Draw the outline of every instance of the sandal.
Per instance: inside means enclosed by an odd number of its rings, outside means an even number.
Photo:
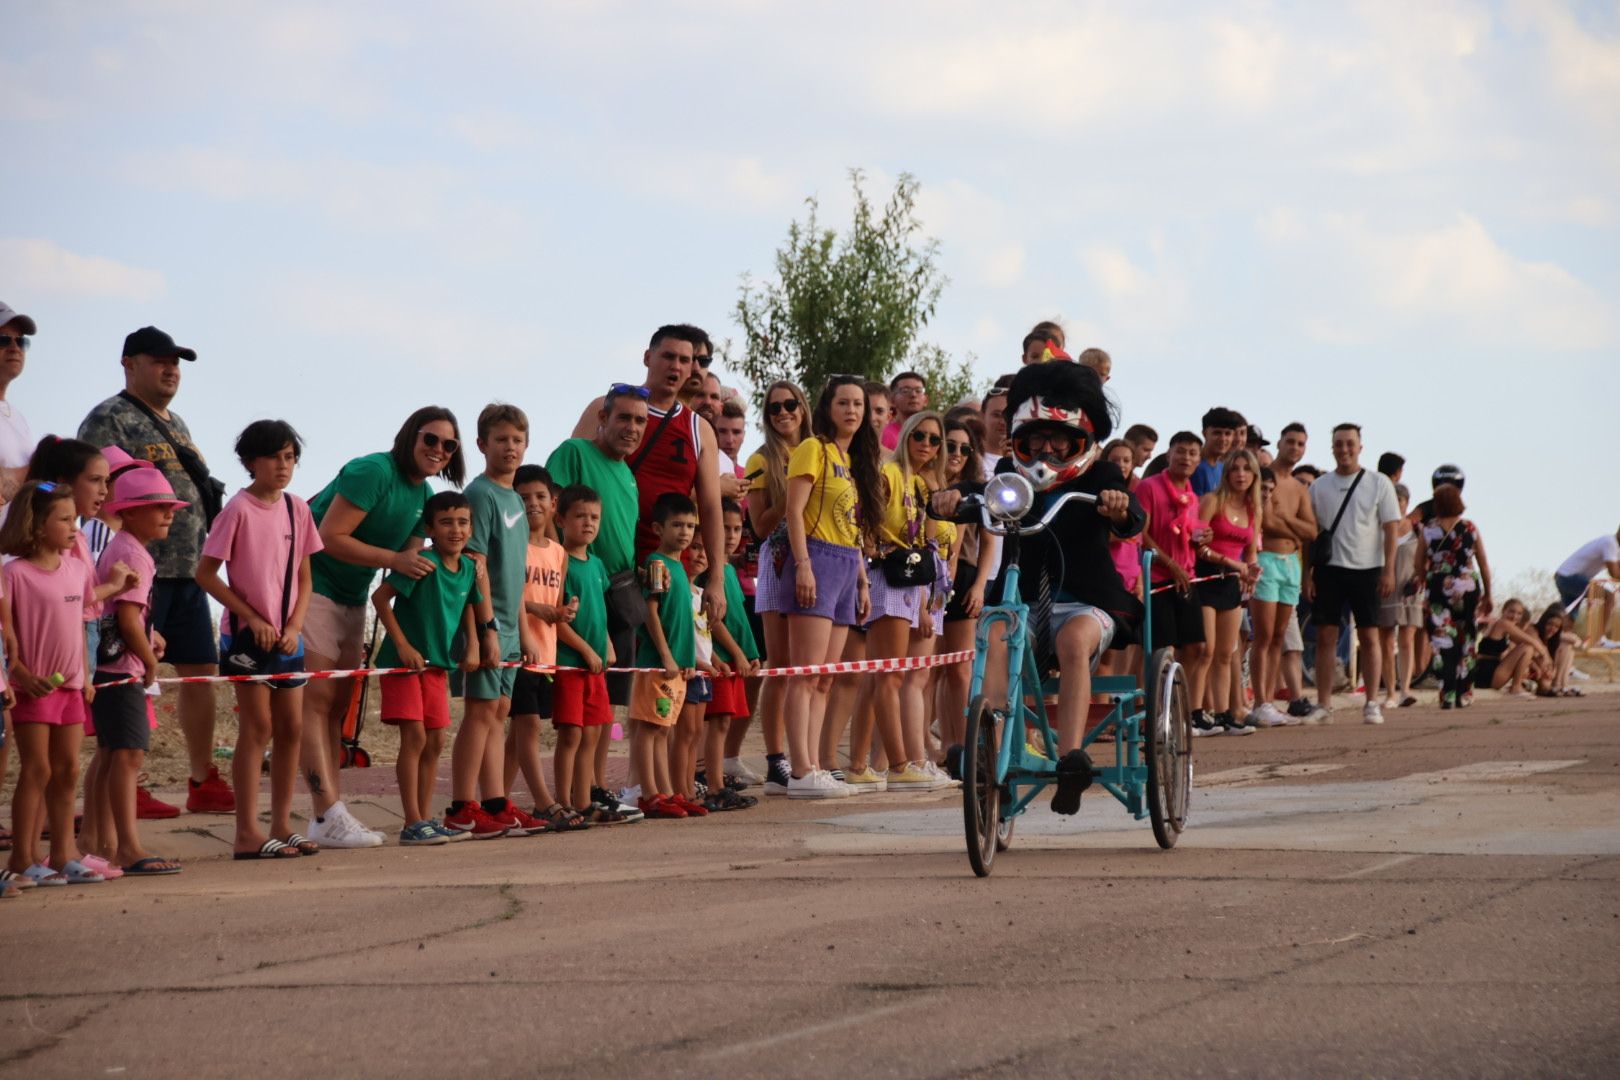
[[[12,871],[7,868],[0,868],[0,886],[6,886],[25,891],[36,887],[38,883],[22,873]]]
[[[280,841],[290,848],[295,849],[301,856],[311,856],[318,855],[321,850],[321,845],[294,831]]]
[[[68,883],[67,878],[61,873],[42,863],[35,863],[22,873],[36,885],[53,887],[64,886]]]
[[[123,870],[98,855],[89,854],[81,856],[80,861],[95,872],[101,874],[104,879],[108,881],[116,880],[124,875]]]
[[[239,861],[294,858],[298,858],[300,854],[298,849],[273,838],[267,840],[255,851],[233,852],[233,859]]]
[[[176,862],[162,857],[148,856],[123,868],[126,875],[135,876],[161,876],[181,873],[183,868]]]
[[[612,825],[624,823],[630,820],[627,814],[619,810],[615,810],[601,805],[593,805],[587,817],[589,824]]]
[[[1561,696],[1565,697],[1582,698],[1586,696],[1582,690],[1572,687],[1568,687],[1561,691]]]
[[[578,831],[591,828],[591,822],[581,813],[560,803],[554,803],[543,811],[537,809],[534,816],[548,821],[557,832]]]
[[[67,884],[73,885],[99,883],[105,882],[105,877],[96,872],[79,860],[75,859],[66,862],[59,872],[65,879]]]

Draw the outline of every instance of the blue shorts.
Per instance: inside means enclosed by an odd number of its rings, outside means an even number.
[[[1559,574],[1555,574],[1555,584],[1565,610],[1572,619],[1580,601],[1584,598],[1591,579],[1585,577]]]
[[[214,621],[205,591],[192,578],[156,578],[150,596],[151,626],[162,635],[166,643],[163,661],[175,665],[204,665],[217,666],[219,658]]]
[[[493,700],[512,697],[519,668],[513,667],[488,669],[480,668],[463,676],[463,696],[468,699],[479,700]],[[521,659],[521,645],[515,636],[511,641],[501,641],[502,660],[510,662]]]
[[[712,700],[712,680],[710,676],[703,674],[695,674],[687,683],[685,702],[689,704],[697,703],[706,704]]]
[[[1091,659],[1091,671],[1095,674],[1102,655],[1109,647],[1115,634],[1116,626],[1114,618],[1106,611],[1085,603],[1054,601],[1051,618],[1051,641],[1056,642],[1064,626],[1073,619],[1086,615],[1096,620],[1101,630],[1098,647]]]

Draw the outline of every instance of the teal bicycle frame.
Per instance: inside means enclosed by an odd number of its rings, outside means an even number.
[[[997,749],[995,780],[1006,792],[1002,818],[1016,818],[1056,776],[1058,741],[1046,709],[1046,694],[1058,692],[1058,680],[1044,680],[1033,648],[1034,632],[1028,625],[1029,607],[1022,601],[1019,585],[1020,571],[1014,551],[1009,553],[1000,604],[986,607],[977,622],[970,702],[982,694],[992,627],[1005,626],[1008,678],[1006,720]],[[1112,695],[1115,703],[1105,718],[1082,738],[1082,748],[1089,749],[1099,736],[1111,732],[1114,738],[1112,764],[1095,763],[1094,783],[1111,793],[1138,821],[1149,815],[1145,794],[1149,776],[1142,752],[1143,739],[1141,723],[1146,714],[1145,695],[1149,649],[1143,648],[1144,670],[1140,679],[1133,675],[1093,676],[1091,693]],[[1145,607],[1142,640],[1152,642],[1151,605]],[[1151,551],[1142,552],[1142,580],[1150,583]],[[1030,752],[1030,734],[1039,734],[1041,753]],[[1007,539],[1016,543],[1017,534],[1009,531]],[[1025,686],[1035,687],[1035,693],[1026,693]]]

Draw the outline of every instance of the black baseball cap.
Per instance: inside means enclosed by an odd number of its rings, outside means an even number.
[[[1272,445],[1271,440],[1265,437],[1258,426],[1250,425],[1248,432],[1247,447],[1251,449],[1257,449],[1266,447]]]
[[[195,350],[177,345],[169,334],[151,325],[133,332],[126,337],[123,348],[122,356],[148,355],[155,357],[176,357],[195,362],[197,355]]]

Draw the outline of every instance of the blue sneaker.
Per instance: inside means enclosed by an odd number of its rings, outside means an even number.
[[[436,846],[448,843],[448,838],[441,834],[435,822],[423,820],[407,826],[401,831],[399,841],[402,846]]]
[[[430,819],[424,823],[430,826],[447,842],[452,843],[472,839],[471,833],[463,832],[446,828],[439,819]]]

